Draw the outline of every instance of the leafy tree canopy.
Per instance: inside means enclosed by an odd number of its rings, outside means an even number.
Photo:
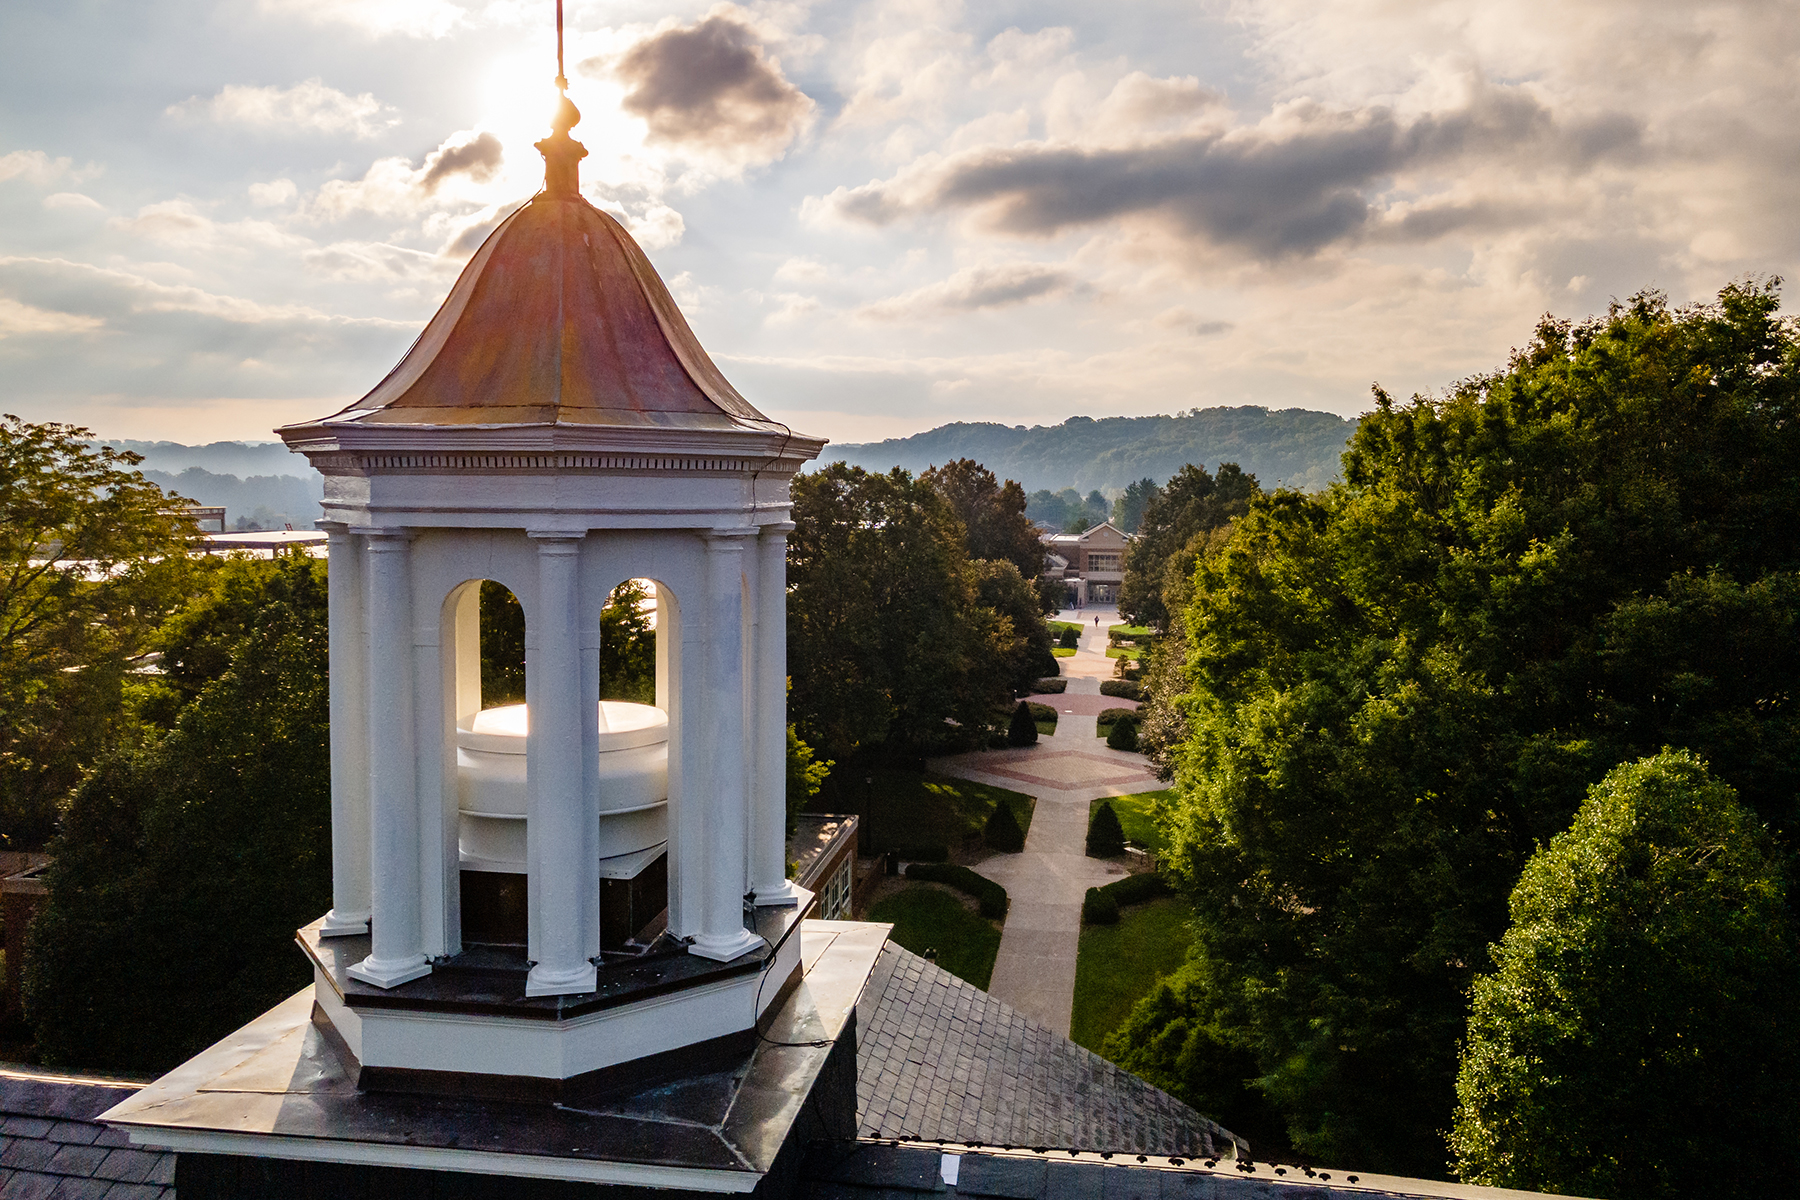
[[[1161,1002],[1218,1050],[1155,1060],[1186,1096],[1219,1095],[1221,1062],[1253,1063],[1254,1073],[1233,1075],[1267,1100],[1302,1153],[1415,1175],[1442,1171],[1469,990],[1506,925],[1507,899],[1534,849],[1566,828],[1588,789],[1614,766],[1674,746],[1693,750],[1782,838],[1792,837],[1800,778],[1799,642],[1800,342],[1772,284],[1729,286],[1714,304],[1677,309],[1648,293],[1578,326],[1547,319],[1505,369],[1401,406],[1381,392],[1345,455],[1345,482],[1321,497],[1282,492],[1252,499],[1222,548],[1198,557],[1186,619],[1187,740],[1179,751],[1170,866],[1196,898],[1199,968]],[[1140,1025],[1126,1050],[1150,1056],[1159,1040]]]
[[[40,848],[55,827],[56,807],[110,740],[122,734],[126,677],[161,620],[185,595],[189,538],[195,529],[177,497],[170,496],[132,469],[141,457],[91,443],[89,430],[58,423],[32,424],[9,414],[0,419],[0,841],[13,848]]]
[[[1261,493],[1255,477],[1245,473],[1234,463],[1221,463],[1216,477],[1194,463],[1183,466],[1166,485],[1147,497],[1136,539],[1126,552],[1119,604],[1121,613],[1132,623],[1166,628],[1171,617],[1163,596],[1164,578],[1171,559],[1196,538],[1224,527],[1245,511],[1251,498]]]
[[[46,1062],[145,1072],[164,1071],[247,1021],[307,982],[306,961],[293,950],[292,932],[330,906],[330,846],[326,587],[322,562],[291,558],[227,563],[195,606],[220,620],[192,614],[174,630],[223,627],[222,613],[246,602],[249,618],[221,661],[221,673],[199,685],[165,736],[111,751],[76,791],[55,841],[45,906],[31,928],[25,981],[27,1014]]]
[[[836,761],[846,762],[860,751],[914,757],[985,730],[1006,711],[1014,672],[1009,661],[1017,645],[1012,617],[980,601],[984,585],[1023,584],[1008,563],[1004,583],[991,572],[970,569],[961,523],[939,490],[899,469],[881,476],[839,463],[796,478],[788,561],[790,709],[802,739]]]
[[[984,465],[964,457],[927,470],[920,477],[946,500],[963,525],[968,556],[975,559],[1000,560],[1011,563],[1023,579],[1032,580],[1042,573],[1045,559],[1044,549],[1035,527],[1026,516],[1027,498],[1019,484],[1009,479],[1002,484]]]
[[[1137,532],[1149,503],[1161,490],[1150,478],[1142,478],[1130,484],[1113,504],[1111,518],[1112,524],[1123,532],[1133,535]]]
[[[1757,821],[1691,752],[1666,752],[1615,768],[1591,790],[1571,826],[1529,860],[1510,900],[1511,922],[1495,952],[1495,972],[1478,978],[1457,1086],[1460,1103],[1451,1140],[1463,1178],[1490,1185],[1604,1197],[1731,1197],[1778,1192],[1800,1165],[1800,1129],[1792,1119],[1800,1102],[1800,970],[1777,850]]]

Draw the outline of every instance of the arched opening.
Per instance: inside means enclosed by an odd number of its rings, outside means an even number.
[[[611,590],[600,615],[598,672],[601,707],[601,791],[600,927],[602,951],[617,951],[648,944],[666,928],[668,897],[668,780],[669,724],[666,706],[659,706],[658,675],[659,596],[667,594],[651,579],[626,579]],[[654,779],[654,805],[648,805],[644,783]],[[651,734],[658,740],[641,748],[633,743]]]
[[[507,586],[495,580],[468,580],[451,591],[445,602],[453,733],[460,878],[461,935],[463,943],[523,947],[530,939],[528,709],[527,609]],[[673,595],[652,580],[626,580],[612,589],[599,613],[583,670],[597,672],[599,707],[593,718],[588,787],[597,804],[593,846],[600,866],[599,919],[602,951],[626,951],[660,933],[666,919],[669,717],[658,683],[667,679],[666,646],[659,646],[660,602],[673,610]]]

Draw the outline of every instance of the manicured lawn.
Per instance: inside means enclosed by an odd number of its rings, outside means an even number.
[[[1001,937],[1000,929],[993,923],[968,910],[957,898],[938,888],[913,885],[874,904],[867,915],[869,922],[894,922],[891,939],[905,949],[922,955],[929,949],[937,950],[937,966],[985,991],[989,984]]]
[[[1067,648],[1058,646],[1052,648],[1052,654],[1057,658],[1073,657],[1077,651],[1073,646]]]
[[[1106,627],[1110,638],[1114,634],[1125,637],[1143,638],[1155,636],[1155,631],[1147,627],[1119,624]]]
[[[1079,634],[1084,627],[1079,623],[1047,620],[1046,624],[1053,637],[1059,636],[1064,629],[1073,629]]]
[[[1098,1054],[1106,1036],[1126,1020],[1133,1006],[1152,989],[1159,978],[1176,970],[1184,962],[1191,939],[1187,924],[1192,918],[1192,908],[1184,897],[1165,897],[1127,908],[1116,926],[1092,925],[1082,927],[1080,935],[1070,1039]]]
[[[815,811],[856,813],[864,819],[864,848],[877,852],[933,845],[956,846],[967,833],[979,834],[995,802],[1009,802],[1021,829],[1028,832],[1036,799],[1024,794],[966,780],[932,774],[878,768],[843,774],[836,780],[840,794],[835,798],[820,795],[811,806]]]
[[[1166,839],[1154,821],[1153,814],[1158,803],[1173,801],[1175,794],[1172,789],[1121,796],[1105,797],[1119,819],[1127,840],[1144,847],[1158,855],[1166,850]],[[1097,799],[1090,803],[1090,821],[1101,800]]]
[[[1140,648],[1133,647],[1109,646],[1105,653],[1108,658],[1139,658],[1142,652]]]

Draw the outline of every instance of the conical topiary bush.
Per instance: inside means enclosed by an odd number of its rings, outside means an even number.
[[[1002,800],[996,803],[985,824],[983,834],[984,842],[990,850],[1014,854],[1023,850],[1025,836],[1008,802]]]
[[[1038,739],[1038,731],[1027,702],[1020,701],[1014,711],[1010,724],[1007,739],[1008,745],[1016,747],[1034,745]]]
[[[1112,857],[1123,853],[1125,840],[1121,823],[1109,803],[1102,802],[1092,815],[1086,838],[1086,856],[1103,858]]]

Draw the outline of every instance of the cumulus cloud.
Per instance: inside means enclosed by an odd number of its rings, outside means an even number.
[[[101,211],[104,207],[86,194],[70,192],[60,192],[45,196],[41,202],[44,208],[54,210],[72,210]]]
[[[784,76],[779,60],[771,57],[741,10],[725,5],[692,25],[666,27],[655,31],[612,60],[591,59],[580,68],[597,76],[610,76],[626,88],[621,106],[646,122],[649,142],[703,151],[710,156],[744,164],[771,161],[781,156],[812,122],[815,103]]]
[[[1530,156],[1540,162],[1580,167],[1602,157],[1629,154],[1638,149],[1640,129],[1618,114],[1563,127],[1528,92],[1483,86],[1460,107],[1407,119],[1384,105],[1343,111],[1308,101],[1289,102],[1255,125],[1205,128],[1175,135],[1125,140],[1117,144],[1043,141],[976,149],[921,164],[888,180],[837,190],[825,198],[824,209],[861,223],[884,225],[914,214],[959,210],[973,211],[986,228],[1011,235],[1045,237],[1083,226],[1147,218],[1196,241],[1266,261],[1314,254],[1333,244],[1358,240],[1381,221],[1375,193],[1401,173],[1448,169],[1469,157]],[[1492,206],[1460,215],[1447,211],[1393,224],[1389,236],[1426,241],[1470,219],[1501,220],[1505,213]]]
[[[479,185],[497,177],[505,155],[501,141],[491,132],[465,131],[452,135],[415,168],[408,159],[398,157],[382,158],[373,163],[360,180],[334,180],[324,183],[309,203],[309,212],[318,219],[335,220],[360,212],[382,215],[410,215],[435,200],[451,183],[465,180]]]
[[[285,89],[272,86],[258,87],[227,85],[209,99],[196,96],[166,109],[167,114],[180,119],[201,120],[262,130],[284,130],[328,134],[347,134],[365,140],[398,123],[394,110],[368,93],[352,96],[326,85],[317,76]]]
[[[253,205],[260,208],[275,207],[291,202],[297,196],[297,187],[291,179],[281,178],[275,180],[250,184],[247,189],[248,197]]]
[[[99,174],[101,169],[91,164],[81,169],[73,168],[71,159],[67,157],[52,158],[41,150],[19,150],[0,155],[0,182],[17,178],[41,186],[55,182],[66,176],[76,183]]]
[[[294,249],[310,244],[304,239],[289,233],[266,221],[252,220],[216,222],[189,201],[179,199],[142,206],[135,217],[112,219],[109,227],[150,240],[174,246],[213,251],[244,251],[256,249]]]
[[[944,280],[862,308],[858,315],[875,320],[898,320],[1006,307],[1077,290],[1080,282],[1067,270],[1031,262],[967,268]]]
[[[12,395],[24,402],[46,403],[54,397],[89,399],[95,395],[172,396],[270,395],[317,385],[324,378],[349,391],[396,354],[417,330],[413,323],[332,315],[304,305],[269,303],[188,286],[161,283],[141,273],[47,257],[5,256],[0,257],[0,329],[31,334],[2,341]],[[70,354],[65,343],[40,336],[51,332],[105,337],[106,354]]]

